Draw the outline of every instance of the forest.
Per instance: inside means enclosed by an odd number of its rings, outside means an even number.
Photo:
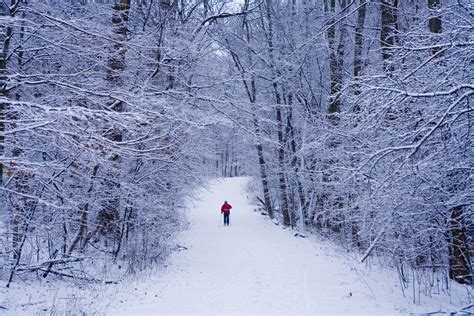
[[[100,273],[93,264],[104,261],[109,270],[131,275],[163,261],[172,250],[172,238],[188,223],[181,212],[194,189],[214,177],[252,176],[253,196],[261,212],[286,229],[319,235],[358,255],[361,262],[380,262],[397,270],[402,284],[408,287],[415,279],[429,287],[448,287],[451,281],[473,285],[474,229],[473,187],[474,137],[473,99],[474,91],[474,3],[466,0],[143,0],[1,0],[0,5],[0,280],[7,286],[25,278],[57,278],[90,282],[114,282],[113,273]]]

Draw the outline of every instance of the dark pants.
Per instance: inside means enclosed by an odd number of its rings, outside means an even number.
[[[229,221],[230,213],[225,212],[223,213],[224,215],[224,226],[227,225],[227,226],[229,225]]]

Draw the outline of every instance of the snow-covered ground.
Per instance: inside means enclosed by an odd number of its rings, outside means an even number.
[[[175,253],[167,270],[164,274],[137,285],[132,297],[126,290],[117,296],[119,303],[111,307],[111,314],[180,313],[225,314],[229,313],[246,314],[266,313],[275,314],[375,313],[382,314],[455,310],[467,302],[450,302],[447,298],[440,297],[424,298],[420,305],[411,305],[409,294],[404,298],[396,275],[386,271],[366,270],[364,266],[332,249],[330,244],[318,242],[315,237],[305,238],[295,237],[292,232],[275,225],[267,218],[255,212],[246,191],[247,178],[232,178],[213,181],[208,189],[200,192],[200,198],[189,211],[191,227],[181,235],[178,244],[188,249]],[[225,199],[233,206],[230,227],[222,226],[219,208]]]
[[[112,315],[125,315],[186,313],[201,314],[326,314],[330,313],[375,314],[423,313],[440,311],[454,311],[468,304],[466,292],[460,287],[452,290],[451,298],[444,296],[422,297],[420,304],[413,304],[409,293],[404,297],[396,274],[390,271],[374,268],[368,269],[329,243],[319,240],[313,236],[307,238],[295,237],[290,230],[284,230],[265,217],[255,212],[246,189],[247,178],[233,178],[212,181],[208,188],[198,193],[200,198],[191,205],[189,211],[190,228],[179,235],[177,242],[179,250],[173,254],[166,268],[144,274],[133,280],[116,285],[82,291],[69,287],[54,291],[49,285],[49,292],[34,287],[22,290],[20,282],[15,283],[11,291],[0,290],[0,303],[17,301],[17,306],[5,312],[19,315],[25,312],[52,311],[48,304],[48,296],[55,295],[54,299],[59,304],[61,299],[78,304],[70,307],[70,311],[98,311]],[[230,227],[222,226],[219,209],[224,199],[233,205]],[[64,311],[66,307],[60,307],[57,311]]]

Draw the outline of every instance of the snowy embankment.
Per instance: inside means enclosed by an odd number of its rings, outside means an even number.
[[[334,313],[369,314],[422,313],[440,311],[453,311],[466,304],[466,294],[460,286],[458,293],[453,288],[451,297],[445,296],[422,297],[419,305],[412,304],[409,292],[404,298],[395,273],[373,267],[369,269],[335,248],[331,243],[321,241],[313,236],[307,238],[295,237],[292,232],[275,225],[267,218],[255,212],[246,192],[247,179],[242,178],[216,180],[198,194],[200,198],[191,205],[189,211],[190,229],[181,233],[177,241],[178,246],[167,267],[151,273],[143,273],[131,281],[81,291],[74,287],[49,286],[48,292],[39,288],[21,289],[21,283],[17,283],[12,291],[0,290],[8,296],[3,300],[0,295],[0,306],[3,301],[17,303],[16,312],[65,311],[64,302],[68,301],[69,311],[100,312],[113,315],[125,315],[184,313],[219,314],[226,313],[249,314],[261,313],[280,314],[319,314]],[[223,227],[218,207],[227,199],[233,206],[230,227]]]

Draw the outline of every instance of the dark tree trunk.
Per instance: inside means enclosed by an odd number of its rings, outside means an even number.
[[[365,23],[366,7],[366,0],[361,0],[360,5],[358,9],[358,13],[355,31],[355,37],[354,60],[354,65],[353,72],[355,84],[355,95],[360,95],[359,79],[362,69],[362,61],[363,39],[363,32]],[[355,111],[358,112],[361,110],[356,106]]]
[[[11,162],[10,169],[7,174],[13,178],[11,183],[15,186],[15,189],[19,194],[15,194],[11,200],[14,203],[10,207],[12,213],[11,217],[12,229],[12,238],[13,258],[19,260],[20,258],[21,246],[24,242],[25,225],[27,227],[27,211],[31,204],[27,197],[20,194],[29,194],[29,173],[25,170]],[[10,47],[12,43],[21,43],[16,49],[18,58],[17,70],[20,71],[23,65],[23,51],[20,46],[23,41],[25,30],[25,23],[23,20],[18,37],[15,41],[11,41],[14,35],[14,29],[11,24],[5,26],[5,33],[3,39],[2,48],[0,52],[0,97],[7,99],[13,99],[7,88],[7,82],[8,78],[7,73],[8,69],[9,57],[13,56],[10,52]],[[5,156],[5,143],[6,121],[9,120],[9,127],[13,129],[17,127],[15,122],[19,117],[12,111],[8,111],[9,107],[7,103],[0,102],[0,156]],[[10,12],[11,21],[13,21],[18,8],[21,2],[16,0],[11,0],[8,11]],[[11,152],[12,157],[19,157],[23,152],[20,145],[13,141],[9,144],[13,145]],[[4,164],[0,161],[0,186],[3,186],[4,168]],[[14,97],[15,102],[19,101],[21,96],[18,91]],[[7,199],[0,201],[1,204],[7,204]],[[5,1],[3,5],[7,6]],[[24,18],[24,12],[22,17]]]
[[[284,171],[285,169],[285,141],[283,133],[283,115],[282,111],[281,102],[282,102],[280,93],[278,91],[278,87],[275,82],[273,86],[276,99],[277,103],[276,108],[277,126],[278,142],[278,161],[279,169],[278,174],[279,180],[280,202],[281,211],[283,216],[283,225],[288,226],[291,224],[287,191],[286,176]]]
[[[114,240],[118,240],[120,228],[119,222],[120,216],[119,211],[121,198],[119,193],[120,185],[119,179],[121,156],[117,153],[113,153],[111,160],[113,166],[106,176],[103,191],[108,198],[102,203],[102,207],[98,214],[99,231],[104,235],[111,235]],[[111,87],[119,87],[122,82],[122,76],[125,66],[125,56],[128,48],[123,44],[127,40],[128,28],[129,12],[131,0],[118,0],[113,7],[112,23],[114,27],[115,36],[117,40],[114,45],[108,60],[108,64],[107,79]],[[103,135],[114,142],[121,142],[123,139],[123,132],[119,126],[114,126]],[[111,110],[120,113],[125,111],[125,107],[123,102],[118,100],[111,100],[109,107]]]
[[[429,19],[429,28],[432,33],[441,33],[442,29],[442,24],[441,17],[437,16]],[[440,6],[440,0],[428,0],[428,4],[429,8],[433,10],[436,9]]]
[[[330,24],[327,30],[327,35],[329,50],[329,57],[330,81],[330,88],[329,105],[328,109],[329,119],[336,124],[338,120],[338,115],[337,115],[340,111],[341,106],[339,94],[340,93],[342,77],[341,79],[340,74],[337,54],[336,51],[336,36],[335,9],[335,0],[327,0],[325,3],[325,9],[327,13],[331,15],[329,22]]]
[[[293,118],[293,112],[292,108],[293,104],[293,99],[291,93],[288,97],[289,111],[287,118],[287,134],[290,139],[289,141],[289,145],[291,149],[292,158],[291,160],[291,164],[293,168],[297,187],[297,191],[299,202],[299,208],[302,216],[301,220],[304,226],[309,225],[308,215],[306,201],[305,193],[300,178],[301,178],[299,170],[300,159],[298,159],[297,146],[295,138],[296,136],[295,129],[292,122]]]
[[[384,68],[387,73],[393,72],[394,68],[391,63],[392,49],[394,45],[397,41],[398,25],[398,0],[381,0],[381,31],[380,36],[382,55],[384,62]]]
[[[429,21],[428,25],[431,33],[433,33],[437,34],[442,32],[442,21],[440,16],[436,16],[429,19]],[[428,7],[432,10],[434,10],[440,7],[440,0],[428,0]],[[441,49],[442,48],[436,47],[432,49],[432,54],[437,54]]]
[[[330,25],[327,31],[327,35],[329,50],[330,87],[330,93],[328,111],[328,117],[332,123],[332,124],[337,125],[339,121],[339,114],[341,110],[341,97],[340,95],[342,86],[344,57],[345,46],[347,31],[346,22],[344,19],[338,23],[340,24],[339,31],[339,41],[336,48],[336,33],[335,10],[335,1],[326,2],[326,7],[327,13],[331,15],[331,17],[329,21]],[[347,4],[345,0],[341,0],[341,5],[344,10]]]
[[[122,74],[125,67],[125,56],[127,49],[123,44],[123,41],[126,40],[128,32],[128,24],[130,4],[131,0],[118,0],[113,7],[112,23],[115,29],[116,36],[118,40],[113,46],[114,50],[110,56],[108,60],[108,64],[109,68],[107,73],[107,77],[108,81],[118,84],[121,82]]]
[[[264,197],[265,208],[270,218],[274,217],[272,204],[271,203],[267,174],[266,167],[266,163],[263,154],[263,148],[262,144],[258,143],[256,146],[257,154],[258,154],[260,170],[260,174],[262,185]]]
[[[264,197],[265,208],[270,218],[274,218],[274,210],[271,202],[266,163],[264,156],[263,146],[261,140],[260,128],[255,106],[257,94],[257,89],[254,76],[250,75],[250,79],[246,79],[244,75],[245,71],[236,53],[230,52],[236,67],[239,71],[242,79],[243,84],[249,100],[252,106],[254,131],[257,142],[255,146],[257,152],[259,163],[260,175]],[[251,37],[249,25],[247,20],[244,20],[242,26],[246,36],[247,42],[250,42]],[[249,64],[252,64],[252,52],[248,49],[248,56]],[[244,5],[248,7],[248,0],[247,0]]]
[[[449,272],[449,277],[459,283],[464,284],[472,284],[473,279],[467,235],[463,210],[463,206],[457,206],[452,209],[449,223],[450,225],[450,238],[451,236],[450,245]]]
[[[277,81],[277,71],[275,62],[273,36],[274,37],[273,31],[272,0],[266,0],[266,13],[268,25],[267,34],[266,32],[270,62],[270,69],[271,67],[273,81],[272,86],[276,102],[277,136],[278,134],[278,164],[279,168],[278,172],[280,200],[280,206],[283,217],[283,225],[288,226],[290,225],[290,217],[285,170],[285,150],[286,146],[283,131],[284,122],[282,104],[282,98]]]
[[[269,187],[268,182],[268,178],[266,168],[266,163],[264,157],[263,146],[260,139],[260,130],[257,117],[254,114],[254,127],[257,139],[256,149],[259,161],[260,173],[264,197],[265,208],[270,218],[274,218],[273,208],[271,203]]]
[[[290,217],[287,190],[286,178],[284,170],[285,170],[285,141],[283,133],[283,117],[281,104],[282,104],[281,96],[278,90],[278,86],[274,81],[273,87],[277,105],[276,106],[277,129],[278,141],[278,164],[279,168],[278,172],[279,184],[280,202],[280,206],[283,217],[283,225],[288,226],[290,225]]]
[[[332,15],[330,21],[331,25],[327,32],[329,48],[330,89],[330,93],[329,104],[327,112],[329,122],[335,127],[339,126],[340,115],[342,104],[340,95],[343,81],[345,44],[347,32],[346,20],[344,19],[338,22],[339,26],[339,42],[336,44],[335,8],[335,3],[332,1],[327,4],[326,9],[328,13]],[[340,226],[339,222],[336,218],[337,214],[333,211],[342,207],[342,198],[334,194],[335,187],[331,183],[336,176],[336,172],[332,168],[337,162],[337,158],[327,158],[323,160],[323,175],[322,179],[323,185],[320,202],[321,211],[317,218],[317,225],[330,227],[333,231],[340,231]],[[340,145],[340,141],[336,139],[331,139],[328,143],[328,150],[336,150]],[[343,10],[347,5],[347,1],[343,0],[340,3]],[[335,219],[334,224],[332,219]]]
[[[13,27],[10,25],[6,25],[5,30],[4,39],[2,45],[2,49],[0,52],[0,97],[6,98],[8,97],[7,84],[7,60],[9,52],[11,40],[13,35]],[[5,119],[6,121],[6,113],[7,104],[0,101],[0,156],[3,156],[5,151],[5,138],[4,134],[6,130]],[[2,162],[0,162],[0,186],[4,185],[3,184],[3,180],[4,166]],[[11,0],[11,6],[12,8],[17,6],[18,4],[17,0]],[[12,19],[14,16],[14,12],[9,13]],[[7,6],[5,2],[3,5]]]
[[[81,240],[84,240],[88,225],[89,209],[90,205],[87,201],[82,207],[81,216],[78,231],[75,237],[72,241],[68,249],[67,254],[71,255]],[[91,181],[88,189],[87,194],[88,199],[91,199],[91,195],[94,187],[94,178],[97,174],[99,167],[97,164],[93,169]],[[84,242],[81,248],[83,250],[86,245]]]

